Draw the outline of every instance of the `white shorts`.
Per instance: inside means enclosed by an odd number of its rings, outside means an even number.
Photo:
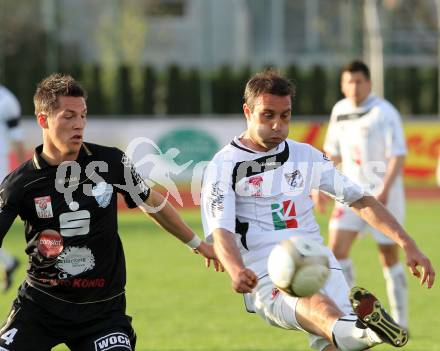
[[[276,289],[268,275],[259,279],[258,285],[251,294],[245,294],[246,309],[250,312],[255,312],[272,326],[290,330],[304,330],[297,321],[296,316],[296,308],[299,298],[289,296]],[[328,252],[331,270],[330,276],[326,284],[320,291],[320,293],[327,296],[332,299],[345,315],[353,313],[348,297],[349,295],[349,289],[339,264],[330,250],[325,248]],[[319,351],[332,344],[326,338],[309,333],[309,342],[311,348]]]
[[[369,225],[361,218],[349,207],[336,202],[331,217],[329,224],[329,230],[343,230],[361,233],[371,232],[377,243],[384,245],[390,245],[394,244],[394,241]],[[386,207],[394,216],[400,224],[403,224],[405,213],[405,199],[403,191],[396,191],[390,197]]]

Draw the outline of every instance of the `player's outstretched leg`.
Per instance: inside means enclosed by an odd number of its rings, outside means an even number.
[[[404,346],[408,340],[408,334],[406,330],[395,322],[389,315],[375,296],[365,289],[359,287],[355,287],[351,289],[350,299],[352,306],[360,321],[375,332],[383,341],[396,347]]]

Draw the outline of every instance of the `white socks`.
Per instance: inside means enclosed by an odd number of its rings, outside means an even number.
[[[340,264],[345,278],[349,287],[350,288],[354,287],[355,281],[355,276],[352,261],[350,258],[348,258],[344,259],[338,260],[339,264]]]
[[[396,322],[404,328],[408,328],[408,313],[407,290],[407,282],[404,268],[400,262],[391,267],[383,267],[383,273],[386,283],[388,299],[390,305],[391,315]],[[345,278],[350,288],[354,286],[355,282],[355,278],[352,260],[348,258],[346,259],[338,260],[341,266]]]
[[[407,283],[406,278],[405,271],[401,263],[396,263],[394,266],[388,267],[383,268],[383,272],[386,283],[388,299],[390,304],[391,314],[393,318],[398,324],[407,329],[408,327],[408,313],[407,290]]]
[[[333,339],[340,351],[353,351],[362,350],[379,344],[383,342],[375,332],[369,328],[362,326],[358,326],[356,322],[358,318],[354,315],[349,315],[342,317],[336,321],[333,327]]]
[[[13,256],[8,253],[4,250],[0,248],[0,264],[3,264],[6,270],[9,270],[12,266],[13,268],[14,264],[15,260]]]

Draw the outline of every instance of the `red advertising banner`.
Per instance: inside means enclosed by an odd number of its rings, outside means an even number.
[[[440,123],[432,122],[404,122],[404,128],[408,150],[404,171],[405,180],[405,184],[411,187],[417,187],[424,188],[436,186],[436,180],[435,175],[440,149]],[[327,123],[299,122],[293,122],[290,131],[289,137],[298,141],[309,143],[320,149],[322,148],[323,143],[327,127]]]

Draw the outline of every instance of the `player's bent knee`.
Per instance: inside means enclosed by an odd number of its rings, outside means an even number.
[[[391,245],[379,245],[378,247],[379,249],[381,262],[383,266],[390,267],[394,265],[399,262],[399,249],[397,245],[393,244]]]
[[[340,230],[336,230],[330,233],[329,246],[332,251],[337,259],[344,259],[348,258],[352,244],[356,237],[357,233],[353,231]]]

